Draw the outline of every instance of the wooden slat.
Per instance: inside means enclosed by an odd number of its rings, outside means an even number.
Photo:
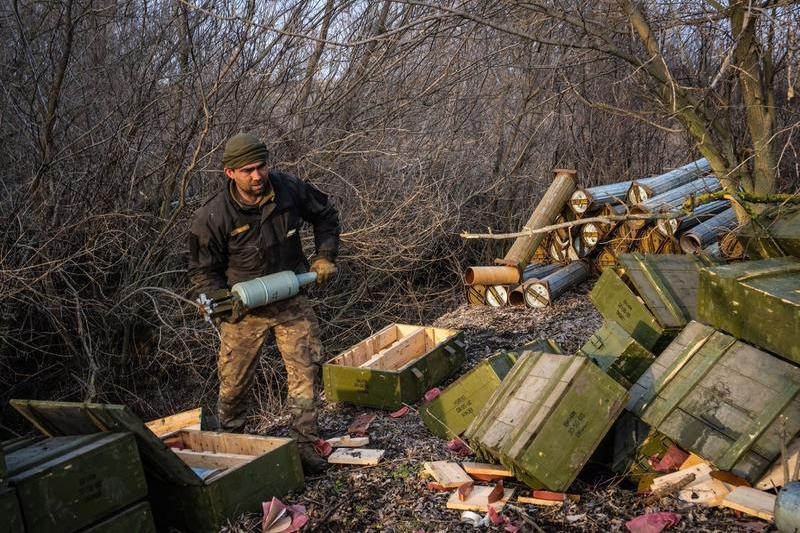
[[[746,487],[737,487],[724,498],[721,505],[772,522],[774,519],[774,511],[776,496],[757,489]]]
[[[513,472],[509,469],[506,468],[501,465],[497,465],[488,463],[472,462],[462,462],[462,466],[465,472],[469,474],[492,475],[496,476],[513,477]]]
[[[378,464],[385,453],[385,450],[371,449],[357,449],[337,448],[328,458],[328,462],[332,464],[368,465],[374,465]]]
[[[359,367],[380,370],[395,370],[411,359],[425,354],[425,331],[423,327],[418,327],[415,331],[403,337],[389,347],[375,354],[367,361]]]
[[[162,418],[150,421],[144,424],[148,429],[158,437],[162,437],[170,433],[196,425],[201,424],[202,416],[202,408],[198,408],[192,410],[186,411]]]
[[[195,451],[256,456],[262,455],[274,450],[291,440],[287,438],[271,437],[191,430],[183,430],[176,434],[188,449]]]
[[[423,467],[427,473],[431,475],[439,484],[446,488],[456,488],[464,484],[472,481],[472,478],[456,463],[445,461],[424,462]]]
[[[368,445],[370,441],[369,437],[358,437],[342,436],[328,439],[326,440],[332,447],[337,448],[341,447],[344,448],[359,448]]]
[[[225,469],[234,468],[253,460],[254,456],[250,455],[202,452],[187,450],[173,449],[173,452],[190,467],[198,467],[212,469]]]
[[[448,509],[467,510],[487,512],[490,504],[496,511],[500,512],[507,502],[513,497],[514,489],[504,489],[504,494],[502,499],[491,504],[488,503],[488,496],[494,487],[486,486],[474,486],[472,491],[469,496],[465,501],[461,501],[458,496],[457,492],[453,492],[448,500],[446,505]]]

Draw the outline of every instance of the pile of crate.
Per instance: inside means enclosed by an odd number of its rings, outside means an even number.
[[[12,405],[41,432],[42,437],[18,439],[2,443],[0,458],[0,522],[10,532],[89,532],[122,531],[152,532],[174,528],[184,531],[216,532],[229,520],[244,512],[259,512],[263,501],[302,488],[304,480],[296,444],[292,439],[228,434],[201,430],[203,418],[200,408],[145,424],[125,406],[82,403],[12,400]]]
[[[605,270],[591,292],[591,299],[606,321],[575,355],[564,355],[552,341],[494,354],[446,388],[437,399],[423,404],[418,411],[431,432],[449,439],[461,435],[482,460],[501,464],[532,488],[565,491],[603,441],[614,449],[609,467],[637,482],[643,491],[664,486],[673,478],[660,479],[675,460],[672,471],[684,463],[698,479],[687,484],[686,498],[704,491],[714,495],[702,503],[740,508],[734,485],[717,479],[737,479],[763,490],[784,485],[781,450],[791,463],[800,459],[800,259],[789,257],[725,264],[719,259],[692,255],[652,255],[634,253],[621,255],[614,267]],[[756,492],[771,502],[775,496]]]
[[[505,258],[496,260],[498,266],[470,267],[464,272],[468,303],[489,306],[525,305],[532,307],[547,307],[563,292],[597,272],[601,272],[617,264],[621,254],[636,251],[652,254],[689,254],[740,260],[744,255],[744,248],[736,236],[737,220],[728,200],[722,199],[699,204],[687,215],[684,207],[686,202],[701,195],[721,191],[721,185],[716,177],[709,175],[710,167],[704,158],[669,172],[653,177],[592,187],[578,186],[573,174],[557,170],[555,182],[545,194],[525,228],[532,229],[563,225],[544,234],[517,238]],[[567,175],[574,179],[572,184],[565,184]]]

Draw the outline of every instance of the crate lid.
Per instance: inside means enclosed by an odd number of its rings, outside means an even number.
[[[683,255],[647,255],[639,253],[623,254],[619,258],[619,262],[629,280],[661,325],[667,328],[683,328],[689,321],[697,319],[697,291],[699,284],[699,274],[701,267],[718,264],[705,256]]]
[[[182,485],[203,485],[202,480],[155,435],[146,426],[130,409],[122,405],[30,400],[11,400],[10,404],[42,433],[49,436],[86,435],[103,432],[129,432],[135,435],[144,466],[168,481]]]

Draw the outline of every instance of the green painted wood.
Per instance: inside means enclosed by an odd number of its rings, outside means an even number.
[[[630,281],[638,295],[642,297],[646,306],[653,314],[660,325],[666,329],[681,329],[691,320],[697,319],[697,298],[699,283],[699,271],[703,267],[718,263],[704,256],[686,255],[647,255],[639,253],[622,254],[619,259],[620,269],[624,273],[623,277]]]
[[[53,446],[47,439],[11,453],[8,457],[11,484],[16,490],[27,532],[73,531],[87,526],[144,497],[147,493],[145,478],[134,437],[129,433],[105,433],[89,436],[63,437]],[[75,446],[70,445],[70,440],[75,441]]]
[[[565,354],[562,348],[558,343],[558,342],[552,339],[546,339],[538,338],[523,345],[518,349],[523,350],[536,351],[555,354]]]
[[[433,434],[443,438],[450,439],[459,435],[467,428],[511,369],[517,358],[515,353],[506,351],[497,353],[482,361],[442,391],[437,398],[420,406],[418,412],[426,426]]]
[[[657,320],[653,314],[612,268],[604,271],[590,293],[590,298],[603,317],[607,320],[616,322],[645,348],[651,350],[661,343],[667,334],[664,327]]]
[[[701,273],[699,308],[698,312],[701,320],[746,341],[794,362],[800,363],[800,260],[793,258],[778,258],[764,260],[744,262],[704,269]]]
[[[383,370],[351,366],[335,363],[339,355],[323,365],[323,384],[327,400],[388,410],[396,410],[404,404],[416,403],[426,391],[442,382],[458,370],[465,362],[463,332],[456,332],[441,342],[415,361],[397,370]]]
[[[605,321],[599,330],[592,335],[578,352],[590,359],[610,376],[626,388],[630,388],[655,359],[654,355],[637,341],[614,321]]]
[[[697,386],[699,381],[704,378],[735,341],[729,337],[720,334],[716,334],[711,336],[693,356],[684,367],[660,381],[656,383],[656,390],[658,395],[664,398],[664,402],[652,404],[643,415],[643,420],[652,426],[658,426],[679,403]]]
[[[0,530],[4,533],[24,533],[25,529],[24,522],[18,500],[16,495],[16,491],[12,488],[0,488]]]
[[[81,533],[155,533],[156,529],[149,503],[145,501],[133,505],[122,511],[98,523],[83,530]]]
[[[179,486],[155,476],[147,476],[151,496],[150,500],[159,530],[170,528],[201,533],[218,532],[226,522],[245,512],[260,513],[261,503],[274,497],[283,497],[289,492],[302,489],[304,482],[302,468],[295,442],[286,438],[286,443],[236,469],[229,470],[211,479],[203,486]]]
[[[721,458],[717,459],[716,464],[721,470],[730,470],[753,445],[775,419],[785,410],[788,405],[797,395],[800,390],[800,383],[788,381],[784,387],[778,391],[778,396],[771,402],[770,406],[759,415],[753,422],[749,431],[743,433],[726,451]]]
[[[642,420],[678,443],[681,447],[702,457],[721,469],[728,470],[753,482],[779,457],[781,444],[781,417],[786,417],[785,430],[790,440],[800,433],[800,369],[767,353],[707,326],[693,321],[651,366],[631,391],[640,396],[633,404],[634,411],[642,412]]]
[[[134,435],[141,454],[154,513],[160,529],[171,526],[187,531],[217,531],[224,522],[245,511],[258,512],[262,501],[302,488],[304,480],[296,443],[291,439],[262,439],[281,441],[278,445],[247,463],[204,481],[199,477],[145,426],[143,422],[124,406],[59,402],[22,401],[14,400],[11,404],[38,427],[49,434],[87,434],[102,433],[114,428],[129,428]],[[188,479],[180,473],[188,471],[190,483],[184,482]],[[214,432],[197,432],[201,434],[222,435]]]
[[[585,358],[532,352],[529,356],[520,359],[481,412],[465,433],[468,442],[481,456],[498,460],[513,471],[516,477],[532,487],[563,491],[567,489],[613,424],[627,400],[627,393],[622,387]]]
[[[614,425],[614,447],[612,465],[612,470],[617,473],[626,476],[634,482],[638,483],[639,479],[644,476],[657,474],[652,467],[650,460],[654,457],[661,458],[675,443],[666,436],[651,427],[633,414],[626,411],[619,418]]]

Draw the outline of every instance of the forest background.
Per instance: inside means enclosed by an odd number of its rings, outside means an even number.
[[[800,189],[798,76],[800,5],[790,1],[575,1],[543,2],[314,0],[289,2],[146,0],[7,0],[0,5],[0,337],[0,434],[17,425],[5,408],[10,397],[126,403],[147,419],[214,401],[217,337],[187,300],[186,237],[189,215],[226,180],[221,170],[221,149],[228,137],[243,130],[258,134],[269,144],[272,167],[306,178],[331,195],[339,208],[344,228],[337,280],[312,294],[322,325],[327,357],[392,321],[424,323],[463,302],[461,271],[468,264],[488,264],[508,246],[502,241],[465,242],[457,235],[463,230],[513,231],[523,225],[557,167],[575,168],[585,186],[653,175],[706,155],[729,190],[796,193]],[[269,348],[259,370],[260,415],[281,412],[283,373],[276,350]]]

